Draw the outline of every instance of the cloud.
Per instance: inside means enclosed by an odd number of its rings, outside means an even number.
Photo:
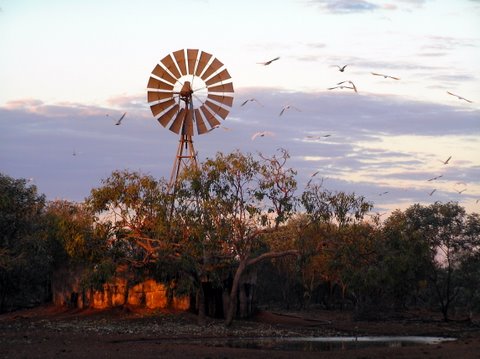
[[[273,155],[280,148],[286,149],[291,156],[289,166],[298,171],[299,188],[303,188],[313,172],[320,170],[319,178],[329,178],[325,183],[331,190],[343,190],[369,196],[379,208],[391,208],[407,201],[433,200],[427,193],[431,185],[425,181],[430,175],[444,173],[437,195],[462,200],[470,200],[480,196],[480,165],[476,156],[480,134],[478,123],[480,110],[432,103],[408,101],[399,97],[361,93],[303,92],[280,91],[274,88],[241,88],[236,91],[234,104],[229,115],[222,125],[230,130],[217,129],[204,135],[194,137],[194,144],[200,162],[220,151],[226,153],[238,149],[245,152]],[[16,177],[34,178],[40,191],[50,199],[58,197],[80,201],[115,169],[139,170],[157,177],[169,178],[178,144],[178,136],[157,123],[141,96],[124,96],[111,99],[112,108],[65,103],[47,104],[37,100],[19,100],[0,107],[0,172]],[[457,181],[468,183],[468,190],[460,195],[451,189]],[[115,126],[111,116],[129,111],[121,126]],[[252,135],[259,131],[271,131],[275,136],[251,139]],[[279,117],[280,110],[287,104],[297,107],[302,111],[289,110]],[[240,107],[244,99],[254,97],[264,106],[252,102]],[[444,167],[440,161],[453,153],[452,163]],[[306,136],[325,136],[316,140],[306,139]],[[387,190],[390,196],[377,196]]]
[[[421,6],[427,2],[429,0],[398,0],[399,2],[404,3],[415,5],[420,7]]]
[[[464,38],[459,38],[448,36],[432,36],[434,35],[425,37],[428,44],[424,45],[422,49],[433,50],[455,50],[461,47],[478,47],[479,43],[478,39]]]
[[[107,99],[107,104],[113,107],[127,110],[130,109],[137,109],[148,108],[148,105],[146,103],[146,96],[134,95],[120,95]]]
[[[308,47],[314,49],[322,49],[326,47],[327,45],[325,43],[321,43],[318,42],[314,43],[309,43],[305,45]]]
[[[318,5],[323,9],[331,13],[336,14],[345,14],[366,12],[373,11],[378,9],[381,7],[373,3],[363,0],[310,0],[310,4],[311,3]]]
[[[429,76],[430,79],[435,81],[442,82],[452,83],[453,82],[455,83],[469,81],[478,81],[478,80],[474,75],[465,73],[458,73],[456,74],[442,74],[431,76]]]

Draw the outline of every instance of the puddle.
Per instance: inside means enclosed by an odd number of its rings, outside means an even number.
[[[323,351],[346,350],[373,347],[400,347],[423,344],[437,344],[443,342],[456,340],[455,338],[435,337],[407,336],[362,336],[358,337],[299,337],[277,338],[239,338],[202,340],[197,342],[209,346],[251,349],[285,350],[290,351],[306,351],[310,352]]]

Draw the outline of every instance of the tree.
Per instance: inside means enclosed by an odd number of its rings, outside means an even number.
[[[286,163],[290,156],[285,149],[279,149],[279,156],[273,156],[270,158],[260,154],[263,164],[260,168],[261,175],[259,183],[259,190],[256,194],[260,200],[267,199],[271,207],[267,209],[267,213],[275,213],[274,218],[275,228],[278,228],[280,224],[285,223],[293,213],[296,202],[294,195],[297,186],[295,178],[296,172],[290,168],[285,168]]]
[[[428,243],[417,233],[412,233],[406,230],[407,220],[406,214],[400,210],[396,210],[385,221],[381,230],[382,241],[378,245],[381,260],[379,261],[378,272],[382,279],[381,283],[388,297],[384,300],[392,299],[397,308],[405,308],[409,302],[417,302],[419,298],[419,293],[425,285],[430,261]]]
[[[214,159],[209,159],[203,163],[197,171],[191,171],[185,179],[184,195],[201,199],[196,202],[201,207],[200,211],[202,218],[197,221],[201,224],[203,234],[209,236],[222,235],[220,244],[224,262],[229,261],[235,268],[229,298],[225,321],[227,326],[231,324],[236,313],[240,281],[247,268],[267,259],[297,254],[297,250],[273,251],[263,252],[262,237],[287,218],[292,208],[293,194],[295,183],[292,176],[293,172],[284,168],[287,156],[286,151],[281,153],[280,159],[274,157],[268,160],[262,157],[264,162],[256,160],[249,154],[245,155],[237,151],[226,155],[218,152]],[[274,191],[271,186],[277,186]],[[269,225],[273,222],[273,227]]]
[[[417,204],[410,207],[405,211],[406,221],[406,231],[412,235],[418,235],[428,244],[430,261],[429,278],[445,321],[449,320],[449,310],[459,294],[460,289],[456,284],[459,265],[467,259],[479,253],[480,243],[480,225],[479,216],[475,214],[468,215],[463,207],[454,202],[443,203],[437,202],[429,206],[424,206]]]
[[[326,281],[334,283],[340,286],[342,290],[342,299],[345,294],[356,268],[371,257],[370,230],[368,226],[361,224],[366,213],[374,206],[371,202],[366,201],[363,196],[358,196],[354,193],[333,192],[323,188],[323,183],[312,185],[310,181],[301,197],[301,202],[306,211],[308,231],[313,231],[322,236],[316,240],[320,243],[316,247],[316,251],[311,251],[304,260],[307,269],[314,264],[318,274]],[[315,273],[310,270],[308,276],[302,275],[305,279],[312,280],[311,276]],[[304,280],[304,288],[312,288]]]
[[[6,309],[7,304],[11,306],[22,306],[40,302],[44,296],[48,295],[48,280],[52,262],[48,249],[48,243],[41,237],[42,225],[42,214],[45,204],[45,196],[37,193],[37,186],[29,185],[26,179],[15,179],[0,173],[0,304],[0,312]]]
[[[102,231],[105,227],[95,225],[95,218],[89,207],[84,203],[77,203],[64,200],[55,200],[47,203],[44,212],[44,217],[46,234],[52,242],[52,253],[55,263],[59,265],[66,261],[80,261],[92,263],[98,263],[106,254],[108,248],[106,235]]]
[[[142,268],[158,259],[159,251],[168,245],[169,228],[168,224],[171,199],[168,193],[166,181],[156,181],[153,177],[136,172],[122,171],[114,171],[109,178],[102,180],[102,186],[91,190],[91,194],[86,201],[91,210],[96,216],[96,223],[109,233],[108,236],[112,246],[116,246],[123,255],[123,260],[133,267]]]
[[[317,224],[322,222],[327,223],[334,223],[340,227],[350,224],[354,224],[362,221],[365,215],[370,211],[373,206],[371,202],[366,201],[363,196],[359,196],[354,193],[346,193],[341,191],[337,192],[333,192],[323,188],[322,183],[318,184],[309,184],[301,197],[301,202],[305,209],[307,214],[310,218],[312,224]]]
[[[156,180],[151,176],[140,173],[125,171],[115,171],[106,179],[102,180],[102,186],[92,189],[91,194],[86,200],[89,209],[95,216],[95,227],[102,237],[107,239],[107,250],[108,256],[94,267],[89,276],[92,284],[101,284],[117,273],[120,267],[126,275],[126,281],[125,293],[128,293],[129,286],[147,275],[163,281],[167,284],[167,289],[173,289],[171,279],[177,277],[177,267],[181,257],[181,249],[174,243],[178,236],[175,231],[178,227],[170,226],[170,211],[172,199],[168,192],[168,186],[165,180]]]

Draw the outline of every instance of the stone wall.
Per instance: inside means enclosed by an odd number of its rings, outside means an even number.
[[[84,289],[81,284],[81,279],[83,272],[83,268],[78,265],[71,265],[55,270],[52,282],[52,300],[55,305],[79,308],[89,308],[103,309],[116,307],[128,304],[129,306],[145,307],[151,309],[161,309],[170,308],[178,310],[188,310],[190,307],[190,297],[174,297],[169,300],[166,286],[152,279],[148,279],[140,283],[133,285],[128,285],[128,280],[126,275],[120,271],[121,275],[117,276],[109,283],[104,284],[102,290]]]

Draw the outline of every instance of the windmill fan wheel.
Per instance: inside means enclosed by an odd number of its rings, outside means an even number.
[[[148,82],[148,101],[153,115],[159,121],[161,125],[178,134],[192,136],[196,134],[204,134],[219,126],[227,116],[233,103],[233,85],[230,74],[221,62],[209,53],[195,49],[182,49],[166,56],[154,67]]]

